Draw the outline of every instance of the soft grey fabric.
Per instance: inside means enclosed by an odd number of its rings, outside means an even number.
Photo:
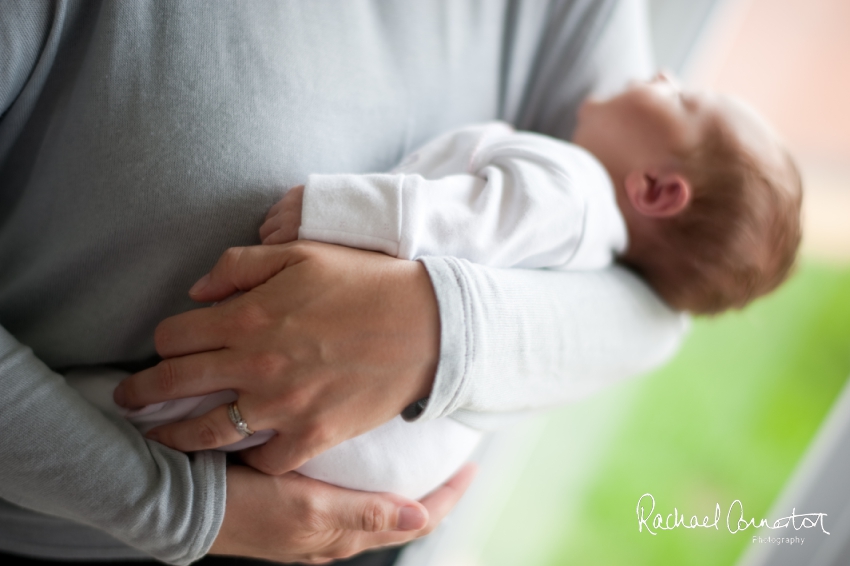
[[[116,558],[148,555],[181,565],[204,555],[217,534],[225,505],[224,457],[206,452],[190,457],[144,441],[130,425],[104,417],[69,389],[57,372],[78,366],[107,365],[138,368],[155,363],[152,332],[160,320],[195,307],[185,292],[228,246],[258,244],[257,227],[283,188],[303,182],[309,173],[385,171],[413,148],[441,132],[468,123],[501,118],[551,134],[569,134],[580,99],[594,87],[607,88],[646,70],[636,22],[616,17],[610,1],[485,0],[300,2],[0,0],[0,323],[8,332],[0,333],[0,550],[57,558]],[[432,412],[440,410],[495,411],[543,405],[553,389],[569,399],[571,382],[554,374],[571,358],[546,347],[605,348],[633,371],[660,359],[681,334],[680,319],[661,305],[637,280],[616,270],[585,279],[577,275],[490,270],[446,257],[426,261],[440,304],[444,338]],[[615,332],[580,336],[595,301],[635,308],[601,310],[592,323]],[[543,371],[525,385],[522,371],[533,353]],[[502,392],[490,390],[486,375],[498,361]],[[546,336],[561,325],[568,327],[574,343]],[[475,336],[483,324],[503,325],[492,338]],[[509,401],[519,390],[526,390],[518,405]],[[636,342],[619,348],[624,336]]]
[[[431,398],[422,418],[450,415],[462,423],[483,430],[501,428],[537,409],[578,401],[619,380],[638,375],[666,361],[677,350],[688,320],[669,311],[630,273],[617,267],[591,272],[534,271],[483,267],[457,258],[423,258],[441,302],[442,339],[446,353],[441,360]]]

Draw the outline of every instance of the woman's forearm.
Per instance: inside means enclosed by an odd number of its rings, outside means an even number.
[[[612,382],[647,371],[667,360],[676,351],[687,327],[687,318],[665,306],[641,280],[619,266],[595,272],[563,272],[489,268],[454,258],[429,257],[421,259],[428,270],[440,306],[441,328],[441,356],[429,404],[422,418],[434,418],[449,414],[471,423],[485,413],[525,411],[562,404],[584,396]]]
[[[0,327],[0,426],[4,432],[0,441],[0,497],[19,506],[96,527],[122,542],[160,560],[175,564],[188,564],[205,554],[214,540],[223,517],[225,501],[225,465],[223,453],[203,452],[190,456],[145,440],[133,426],[121,419],[110,419],[84,400],[25,347]]]

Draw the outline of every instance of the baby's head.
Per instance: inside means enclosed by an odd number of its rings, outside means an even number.
[[[696,313],[716,313],[729,308],[738,308],[775,288],[788,276],[800,241],[801,180],[796,166],[774,132],[748,107],[736,100],[718,94],[682,91],[668,75],[660,74],[648,82],[634,84],[626,91],[608,100],[587,100],[580,110],[578,125],[573,141],[591,152],[603,163],[615,183],[618,205],[625,219],[629,235],[629,247],[620,259],[640,273],[672,307]]]

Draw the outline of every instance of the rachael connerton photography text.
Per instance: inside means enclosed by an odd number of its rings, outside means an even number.
[[[680,515],[677,508],[665,516],[660,513],[655,513],[656,503],[652,494],[646,493],[639,498],[636,509],[639,533],[646,529],[651,535],[657,535],[657,531],[667,531],[679,528],[691,529],[702,528],[720,530],[722,514],[720,503],[715,504],[713,520],[707,515],[700,521],[697,515],[692,515],[689,521],[684,513]],[[750,528],[786,529],[790,526],[796,531],[818,527],[826,534],[831,534],[826,530],[824,519],[827,513],[811,513],[797,514],[795,507],[789,515],[771,522],[763,518],[757,523],[755,517],[746,518],[742,502],[736,498],[729,507],[725,519],[726,530],[733,534],[744,531]],[[804,539],[776,537],[754,537],[753,543],[766,541],[773,544],[801,544]]]

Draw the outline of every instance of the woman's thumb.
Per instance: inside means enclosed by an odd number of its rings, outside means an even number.
[[[388,494],[366,493],[353,492],[354,496],[345,504],[346,508],[337,513],[335,523],[337,528],[367,532],[420,530],[425,527],[428,521],[428,510],[418,502],[402,500],[398,501]]]

